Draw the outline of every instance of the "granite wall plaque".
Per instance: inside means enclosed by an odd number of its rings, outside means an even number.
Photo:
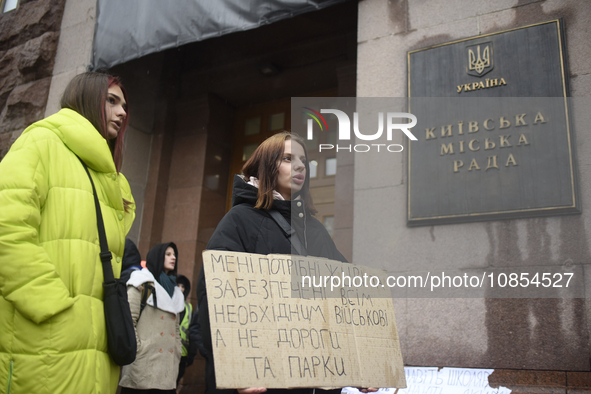
[[[408,52],[409,111],[419,119],[412,132],[419,139],[408,144],[408,226],[414,226],[547,215],[580,213],[573,146],[573,134],[569,117],[569,96],[563,26],[561,19],[443,44]]]

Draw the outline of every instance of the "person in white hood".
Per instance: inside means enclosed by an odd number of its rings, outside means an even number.
[[[123,367],[120,385],[122,387],[121,394],[132,393],[176,392],[176,381],[182,350],[179,326],[179,315],[185,308],[183,292],[176,285],[176,273],[178,250],[174,243],[170,242],[157,245],[149,251],[146,260],[146,268],[132,272],[127,284],[128,288],[128,299],[135,326],[138,349],[136,359],[132,364]]]

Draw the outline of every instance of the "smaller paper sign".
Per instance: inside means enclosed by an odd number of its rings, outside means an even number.
[[[386,282],[386,272],[377,269],[320,258],[285,255],[263,255],[221,251],[204,251],[203,256],[217,389],[252,387],[285,388],[318,387],[330,388],[350,386],[361,387],[406,387],[403,365],[392,302]]]
[[[398,390],[394,388],[380,388],[376,394],[510,394],[511,390],[502,386],[495,388],[490,387],[488,380],[489,375],[493,373],[495,369],[449,368],[425,367],[405,367],[406,380],[408,385],[406,389]],[[358,389],[351,387],[344,387],[341,394],[362,394]]]

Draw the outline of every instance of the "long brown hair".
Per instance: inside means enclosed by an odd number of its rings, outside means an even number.
[[[116,139],[109,139],[107,133],[107,126],[105,110],[105,104],[108,93],[108,89],[115,84],[121,88],[125,100],[128,104],[127,93],[119,78],[102,72],[87,72],[78,75],[73,78],[68,85],[65,90],[60,103],[61,108],[67,108],[75,111],[87,119],[108,142],[117,172],[119,172],[121,168],[123,156],[124,134],[129,120],[129,103],[126,109],[127,115],[123,121]]]
[[[248,178],[252,176],[258,178],[259,183],[258,192],[258,196],[255,208],[260,209],[271,209],[273,202],[273,192],[276,188],[279,169],[284,150],[286,140],[291,140],[301,145],[304,151],[306,158],[306,172],[305,181],[299,194],[304,201],[309,212],[315,214],[317,211],[314,206],[312,198],[309,191],[310,173],[307,151],[304,140],[297,134],[287,131],[283,131],[266,139],[255,151],[242,168],[243,175]]]

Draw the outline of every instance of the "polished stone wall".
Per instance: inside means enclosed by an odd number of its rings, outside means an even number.
[[[354,262],[360,263],[369,254],[390,271],[472,269],[483,271],[501,267],[545,267],[559,269],[573,265],[578,266],[588,295],[591,254],[589,243],[591,216],[588,212],[591,177],[586,171],[591,157],[588,129],[591,86],[590,38],[591,3],[565,0],[531,1],[506,0],[493,2],[461,0],[445,1],[402,1],[364,0],[359,3],[357,93],[359,97],[406,97],[408,90],[407,52],[434,45],[558,18],[564,18],[571,92],[575,100],[573,111],[582,214],[409,228],[407,224],[407,155],[355,156]],[[416,299],[395,299],[398,326],[405,365],[498,368],[532,370],[589,371],[591,367],[589,359],[590,305],[588,299],[485,299],[481,298],[447,299],[428,298]],[[401,136],[397,143],[408,144]]]

